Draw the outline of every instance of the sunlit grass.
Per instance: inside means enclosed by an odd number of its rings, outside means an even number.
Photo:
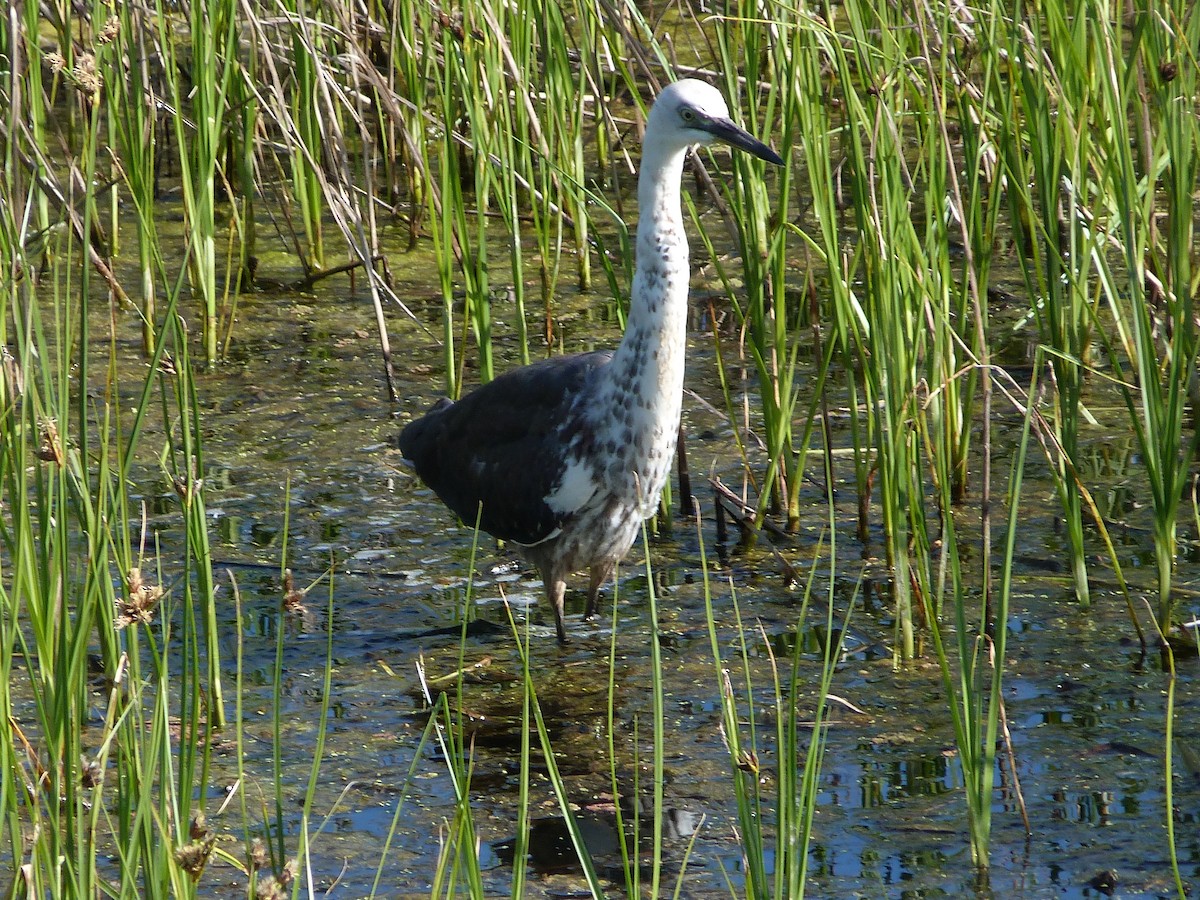
[[[203,362],[212,367],[218,358],[218,297],[223,293],[219,287],[217,232],[218,213],[216,205],[219,166],[226,141],[229,90],[234,79],[243,78],[236,50],[240,26],[236,3],[227,0],[217,4],[190,3],[190,63],[185,67],[179,55],[184,49],[174,35],[176,20],[173,10],[161,2],[154,8],[153,23],[157,28],[156,49],[165,56],[162,73],[168,86],[167,99],[174,114],[168,117],[174,136],[188,230],[186,251],[192,289],[202,310]],[[120,78],[119,61],[115,61],[110,77]]]
[[[193,896],[216,846],[203,822],[214,735],[240,723],[244,687],[221,652],[241,615],[222,615],[212,564],[202,393],[192,361],[217,370],[239,328],[254,325],[237,293],[267,284],[254,270],[265,247],[292,261],[308,288],[344,255],[374,305],[388,384],[398,399],[386,326],[395,295],[381,232],[396,225],[435,255],[443,386],[451,395],[562,346],[561,294],[596,286],[620,305],[632,271],[624,191],[633,184],[639,124],[657,83],[697,71],[721,86],[737,119],[786,153],[790,166],[764,180],[760,160],[697,155],[688,189],[697,269],[726,292],[703,305],[738,320],[736,347],[712,323],[727,417],[736,429],[748,508],[746,544],[766,524],[798,529],[806,476],[856,492],[854,523],[829,512],[829,546],[881,553],[889,574],[899,672],[930,644],[943,673],[965,784],[966,827],[976,866],[987,867],[1014,538],[1031,435],[1045,454],[1063,514],[1073,601],[1090,603],[1097,536],[1135,616],[1117,554],[1079,459],[1096,382],[1117,386],[1141,460],[1128,477],[1148,497],[1158,593],[1154,614],[1162,640],[1186,640],[1176,625],[1181,503],[1197,457],[1195,259],[1200,12],[1184,0],[1131,5],[1079,0],[1041,4],[725,3],[703,17],[676,10],[659,20],[635,3],[478,2],[435,8],[419,1],[353,8],[219,4],[17,7],[0,37],[5,109],[0,186],[0,670],[0,715],[12,725],[0,741],[0,851],[26,896]],[[836,645],[827,646],[811,742],[797,738],[798,659],[774,659],[766,690],[780,714],[771,735],[741,717],[756,689],[746,651],[755,627],[741,621],[739,652],[714,647],[749,896],[802,894]],[[438,741],[458,789],[433,893],[483,892],[469,788],[473,755],[445,693],[432,699],[426,742]],[[1001,254],[1019,265],[1038,341],[1028,395],[1004,379],[1004,412],[992,408],[999,335],[987,294]],[[250,859],[260,811],[242,810],[249,894],[308,853],[321,746],[309,774],[299,843],[285,841],[278,762],[265,867]],[[673,890],[685,873],[662,871],[662,781],[653,779],[649,820],[634,819],[624,849],[626,890]],[[528,838],[530,761],[554,756],[534,683],[528,635],[517,635],[523,680],[517,856]],[[181,546],[164,553],[137,499],[148,467],[170,483]],[[661,776],[664,729],[658,644],[651,640],[652,716],[638,725],[651,772]],[[1021,449],[1001,466],[994,499],[992,420],[1015,411],[1022,417]],[[125,327],[138,329],[147,367],[138,382],[120,381],[119,348]],[[848,472],[833,463],[829,397],[843,397]],[[164,246],[159,205],[177,190],[185,220],[176,246]],[[790,773],[769,797],[751,775],[770,751]],[[572,837],[590,891],[601,889],[577,832]],[[806,472],[814,434],[823,437],[824,472]],[[1165,723],[1169,831],[1173,711]],[[645,838],[653,854],[649,886],[637,864]],[[1168,649],[1164,687],[1174,704],[1176,671]],[[558,778],[555,799],[569,820],[572,797]],[[991,522],[1003,506],[1003,546],[993,547]],[[15,708],[13,683],[28,690],[29,707]],[[277,706],[275,746],[288,740]],[[610,753],[620,740],[609,712]],[[98,664],[107,688],[90,688]],[[805,604],[826,585],[810,581]]]

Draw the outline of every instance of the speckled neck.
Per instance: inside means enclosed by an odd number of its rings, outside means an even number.
[[[626,331],[609,370],[622,388],[631,389],[642,398],[674,399],[676,408],[682,386],[689,278],[688,245],[681,212],[680,188],[686,148],[665,148],[648,140],[638,179],[639,217],[636,242],[636,259]]]
[[[683,385],[689,279],[688,246],[681,210],[680,191],[686,147],[664,145],[648,133],[639,178],[639,217],[636,246],[636,262],[625,334],[598,387],[600,396],[593,408],[608,417],[597,425],[619,449],[610,464],[609,482],[637,482],[644,515],[650,515],[665,481],[678,431]]]

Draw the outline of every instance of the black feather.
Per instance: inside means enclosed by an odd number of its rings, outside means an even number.
[[[478,518],[481,529],[503,540],[531,545],[548,537],[571,513],[551,510],[544,500],[558,484],[566,465],[565,443],[583,421],[570,412],[582,389],[611,358],[609,350],[590,353],[554,358],[508,371],[455,403],[443,398],[422,417],[408,424],[399,435],[399,446],[403,456],[412,463],[418,475],[463,522],[473,526]]]

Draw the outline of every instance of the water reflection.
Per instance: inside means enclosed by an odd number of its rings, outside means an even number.
[[[521,633],[532,623],[532,670],[572,802],[589,811],[601,856],[617,837],[597,802],[612,791],[613,768],[624,794],[646,785],[650,641],[663,647],[669,757],[664,788],[678,825],[667,846],[675,866],[695,839],[686,886],[694,897],[725,896],[739,875],[729,756],[721,725],[722,682],[711,659],[698,540],[716,544],[711,516],[700,539],[688,523],[654,539],[651,551],[663,628],[652,636],[648,623],[649,585],[638,552],[623,566],[616,596],[615,763],[607,746],[608,666],[614,595],[606,594],[600,623],[576,624],[580,637],[564,650],[535,630],[550,621],[537,581],[490,541],[479,545],[472,564],[472,536],[402,469],[388,444],[393,431],[375,361],[369,311],[330,297],[309,300],[302,319],[255,310],[264,333],[234,342],[232,370],[207,376],[212,552],[228,598],[230,571],[240,593],[250,790],[256,798],[278,751],[294,796],[306,782],[322,695],[326,627],[335,631],[327,752],[316,808],[335,813],[314,844],[313,864],[348,897],[367,894],[396,810],[402,813],[384,874],[393,891],[421,890],[440,853],[438,833],[455,809],[454,790],[439,754],[425,739],[427,684],[445,685],[455,727],[473,742],[473,800],[490,890],[506,893],[512,862],[501,855],[515,828],[522,672],[509,627],[510,608]],[[892,670],[890,586],[872,548],[846,541],[832,602],[844,611],[866,562],[868,576],[846,635],[828,633],[822,612],[805,623],[770,551],[734,552],[711,584],[718,637],[745,728],[754,724],[765,768],[774,768],[773,669],[811,689],[829,641],[843,638],[834,691],[864,713],[833,709],[812,852],[814,897],[1092,897],[1094,876],[1115,867],[1129,896],[1144,890],[1162,858],[1162,682],[1139,667],[1122,605],[1101,589],[1091,610],[1079,610],[1064,579],[1052,488],[1031,470],[1027,494],[1035,497],[1019,536],[1019,563],[1008,630],[1010,658],[1004,693],[1023,795],[1037,832],[1028,844],[1021,830],[1010,763],[997,766],[992,881],[979,883],[971,872],[960,767],[941,673],[925,659],[906,670]],[[1090,444],[1082,465],[1123,555],[1153,565],[1138,501],[1124,481],[1135,461],[1128,441]],[[735,479],[737,458],[726,422],[689,398],[684,407],[706,464]],[[178,502],[170,481],[151,464],[138,476],[152,526],[166,543],[178,538]],[[1175,786],[1181,851],[1200,872],[1200,783],[1183,777]],[[280,614],[284,521],[289,565],[301,587],[332,571],[334,602],[330,620],[324,580],[296,616]],[[565,328],[573,345],[602,344],[617,330],[614,310],[600,308]],[[421,407],[438,391],[420,367],[436,363],[437,349],[413,337],[411,401]],[[814,499],[808,530],[776,549],[804,572],[826,512]],[[1197,662],[1180,662],[1178,723],[1195,731]],[[721,388],[703,383],[712,350],[698,340],[688,387],[719,407]],[[545,787],[544,761],[534,763],[534,803],[541,819],[556,820],[556,800]],[[561,873],[531,886],[531,897],[574,891],[579,883]],[[275,750],[269,714],[278,699],[289,727],[284,745]],[[272,694],[276,642],[284,644],[281,696]],[[964,542],[963,565],[978,565],[978,547]],[[285,829],[293,836],[302,823],[289,806]],[[571,592],[568,610],[578,618],[583,594]],[[729,582],[735,586],[744,630],[739,632]],[[740,671],[743,639],[753,681]],[[416,329],[396,320],[398,342]],[[852,536],[853,510],[838,510]],[[1200,561],[1200,546],[1187,545],[1187,560]],[[486,623],[469,629],[460,649],[460,623]],[[233,625],[233,602],[222,607],[225,624]],[[454,672],[467,669],[460,698]],[[1181,565],[1181,591],[1192,575]]]

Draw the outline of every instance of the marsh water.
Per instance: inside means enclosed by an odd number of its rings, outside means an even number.
[[[516,815],[521,719],[521,669],[507,610],[529,631],[534,678],[560,766],[603,877],[617,871],[607,725],[613,590],[598,623],[582,623],[579,593],[568,598],[575,641],[560,649],[534,573],[485,537],[471,569],[473,538],[403,467],[391,442],[400,424],[439,396],[441,300],[428,282],[399,283],[419,322],[393,309],[389,323],[404,396],[399,409],[388,404],[369,300],[342,282],[309,296],[247,295],[225,364],[201,377],[214,557],[225,586],[238,582],[249,687],[245,711],[252,806],[271,793],[271,670],[278,627],[284,629],[285,800],[295,829],[315,744],[328,631],[332,629],[333,667],[329,729],[316,810],[330,815],[312,841],[314,882],[334,897],[365,896],[379,872],[381,897],[425,895],[455,809],[447,764],[433,744],[420,744],[430,715],[422,686],[466,668],[461,704],[475,748],[471,794],[487,887],[507,896]],[[948,705],[931,647],[912,666],[893,668],[893,621],[878,548],[855,542],[852,473],[840,472],[836,574],[829,590],[827,514],[818,477],[805,486],[806,517],[798,533],[748,553],[718,546],[704,477],[710,470],[740,485],[740,463],[715,376],[710,323],[696,312],[684,409],[689,456],[705,511],[701,531],[682,518],[649,542],[662,635],[666,721],[667,886],[687,855],[682,897],[728,896],[742,880],[732,789],[735,777],[720,728],[720,688],[706,625],[701,542],[707,555],[719,644],[729,660],[746,725],[755,720],[765,749],[759,776],[770,794],[775,706],[768,674],[773,655],[784,668],[799,645],[802,721],[811,715],[821,655],[821,605],[832,596],[839,619],[854,608],[832,691],[836,696],[820,782],[810,897],[1030,897],[1166,896],[1172,893],[1164,820],[1164,677],[1155,654],[1143,658],[1114,580],[1098,560],[1091,609],[1073,602],[1052,488],[1034,459],[1025,491],[1019,572],[1010,620],[1005,696],[1015,764],[1002,757],[995,791],[992,870],[984,880],[971,867],[962,785]],[[648,797],[651,715],[648,590],[642,551],[636,547],[619,573],[615,619],[616,770],[626,804],[637,782]],[[1087,434],[1089,473],[1137,590],[1149,593],[1152,548],[1130,472],[1137,467],[1131,436],[1116,426]],[[557,804],[535,758],[530,896],[565,897],[587,892],[564,837],[556,830]],[[1200,777],[1176,754],[1175,814],[1185,878],[1200,878]],[[582,299],[556,322],[567,351],[614,343],[620,337],[611,303]],[[1180,659],[1176,738],[1184,751],[1200,739],[1197,661]],[[280,614],[285,513],[288,561],[299,587],[317,581],[302,612]],[[798,622],[800,594],[784,574],[783,559],[804,578],[820,558],[811,618]],[[1197,610],[1195,557],[1180,563],[1184,607]],[[1020,421],[1001,412],[998,439],[1012,440]],[[738,654],[744,639],[754,683],[746,687]],[[1026,838],[1017,805],[1018,781],[1033,832]],[[166,510],[152,523],[168,537],[177,525]],[[459,636],[463,616],[493,625]],[[502,365],[512,365],[512,341],[500,331]],[[964,541],[965,568],[978,568],[976,548]],[[216,862],[204,882],[222,884]],[[131,321],[128,356],[137,356]],[[385,846],[401,801],[396,834]],[[960,513],[969,529],[971,501]]]
[[[198,378],[206,441],[206,492],[229,661],[240,627],[246,676],[247,794],[260,809],[272,793],[272,669],[279,630],[283,629],[283,764],[289,847],[294,845],[316,742],[330,635],[333,665],[328,727],[315,810],[326,817],[311,842],[313,885],[333,897],[389,896],[426,896],[455,812],[448,762],[424,735],[431,716],[426,692],[462,688],[460,713],[474,750],[470,792],[487,888],[508,896],[518,803],[522,669],[509,616],[529,643],[534,680],[561,772],[602,878],[621,894],[607,720],[611,653],[617,780],[625,811],[649,800],[651,715],[650,582],[640,545],[624,563],[598,622],[584,623],[579,591],[568,596],[572,644],[560,648],[534,572],[488,538],[476,541],[402,465],[392,441],[400,425],[440,396],[440,300],[429,261],[412,254],[395,287],[417,315],[388,310],[403,401],[388,403],[370,299],[344,276],[305,296],[254,293],[243,296],[226,361]],[[815,458],[802,492],[805,514],[795,534],[772,534],[751,551],[718,542],[707,474],[741,486],[742,466],[717,377],[707,295],[695,282],[684,415],[690,464],[704,520],[675,518],[650,538],[650,561],[660,620],[665,716],[666,885],[686,897],[727,897],[743,883],[733,789],[736,778],[759,777],[769,798],[775,776],[773,667],[801,666],[798,716],[805,722],[815,707],[827,602],[839,620],[852,613],[836,675],[811,854],[811,897],[1127,897],[1172,895],[1165,826],[1164,729],[1167,683],[1156,654],[1143,655],[1097,538],[1090,609],[1074,602],[1054,492],[1042,459],[1031,457],[1022,503],[1018,572],[1008,627],[1005,697],[1013,754],[998,761],[990,875],[982,878],[971,865],[961,774],[944,684],[929,645],[914,664],[893,664],[894,627],[880,545],[855,540],[856,497],[849,463],[836,464],[836,555],[831,576],[826,494]],[[1134,444],[1113,398],[1096,397],[1090,411],[1102,422],[1085,433],[1083,466],[1137,595],[1151,596],[1153,557]],[[1200,879],[1200,704],[1197,659],[1179,658],[1173,811],[1184,878]],[[530,793],[534,816],[528,897],[568,897],[587,893],[558,819],[558,807],[536,752]],[[556,337],[567,352],[614,345],[620,337],[614,303],[601,291],[556,307]],[[705,597],[706,563],[717,639],[746,728],[758,729],[761,757],[755,774],[733,769],[721,728],[722,675],[712,658]],[[168,549],[180,527],[170,485],[145,474],[142,483],[154,527]],[[1184,528],[1178,584],[1185,618],[1199,612],[1194,532]],[[137,319],[130,313],[118,326],[118,344],[136,385],[141,363]],[[499,366],[516,364],[512,315],[496,300]],[[298,587],[314,584],[300,610],[280,612],[284,553]],[[1020,429],[1017,413],[1000,409],[995,422],[1001,460]],[[1019,308],[1004,362],[1017,371],[1028,364]],[[214,860],[202,884],[222,897],[240,877]],[[964,569],[978,570],[978,541],[962,540]],[[979,517],[970,498],[957,515],[967,536]],[[802,588],[816,567],[810,615],[801,620]],[[727,365],[737,359],[734,335],[719,321]],[[209,824],[237,833],[241,819],[209,813]],[[1017,797],[1025,799],[1031,830],[1026,837]],[[833,415],[835,447],[850,440]],[[231,599],[235,582],[243,608],[239,623]]]

